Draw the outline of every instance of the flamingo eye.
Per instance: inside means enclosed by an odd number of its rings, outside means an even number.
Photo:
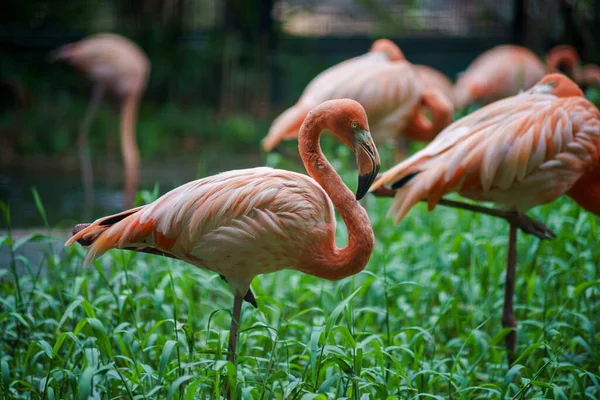
[[[553,80],[551,81],[550,82],[549,80],[548,85],[554,88],[557,86],[557,82]]]
[[[359,124],[357,122],[353,121],[350,123],[350,127],[353,129],[357,129],[359,128]]]

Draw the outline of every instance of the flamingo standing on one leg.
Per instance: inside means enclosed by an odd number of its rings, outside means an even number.
[[[392,189],[397,189],[389,214],[394,216],[397,224],[418,201],[427,200],[430,211],[438,204],[469,209],[504,218],[510,222],[510,231],[502,324],[506,327],[516,328],[513,308],[516,256],[516,236],[518,227],[543,239],[551,238],[555,235],[546,227],[521,213],[536,205],[547,203],[566,193],[587,209],[600,215],[600,111],[584,97],[579,87],[564,75],[549,74],[528,91],[516,96],[493,103],[453,123],[425,148],[383,174],[370,189],[383,195],[395,194],[381,185],[392,184]],[[442,199],[443,195],[456,191],[462,196],[476,200],[490,201],[506,207],[508,211],[494,210]],[[516,334],[514,330],[505,339],[511,365],[515,359]]]
[[[357,200],[364,196],[377,175],[380,160],[370,134],[366,115],[362,106],[353,100],[343,99],[324,102],[309,113],[300,129],[299,152],[310,177],[289,171],[265,168],[230,171],[188,183],[164,195],[151,204],[99,219],[92,224],[78,225],[66,245],[77,242],[89,247],[85,265],[112,248],[126,249],[166,255],[218,273],[230,284],[234,297],[228,360],[236,363],[236,350],[242,298],[257,305],[250,290],[251,280],[257,275],[285,269],[292,269],[330,280],[337,280],[358,273],[366,266],[374,245],[374,236],[368,216]],[[356,153],[359,175],[356,197],[347,187],[321,152],[319,137],[323,129],[329,129]],[[333,207],[338,209],[348,229],[348,244],[343,249],[335,245],[336,220]]]
[[[407,62],[399,48],[392,42],[386,39],[381,39],[374,42],[369,53],[343,62],[327,69],[312,80],[305,89],[297,103],[276,118],[263,142],[264,151],[272,151],[283,139],[294,139],[302,122],[311,108],[324,101],[339,98],[352,98],[364,106],[371,123],[373,137],[378,146],[385,141],[406,139],[428,141],[432,140],[438,132],[453,120],[453,105],[439,90],[423,90],[414,75],[411,64]],[[427,120],[423,112],[427,108],[431,113],[432,121]]]
[[[90,104],[80,130],[78,144],[80,156],[82,160],[82,170],[84,185],[89,202],[93,200],[92,172],[86,145],[88,132],[103,95],[106,91],[110,91],[121,98],[121,148],[125,170],[124,207],[128,208],[133,206],[139,179],[139,155],[135,135],[135,125],[138,105],[146,86],[150,68],[150,63],[146,55],[136,44],[121,36],[114,34],[96,34],[80,41],[68,44],[60,48],[55,55],[55,60],[62,60],[72,65],[95,83]]]

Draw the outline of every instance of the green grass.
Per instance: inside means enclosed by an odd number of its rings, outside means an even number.
[[[14,254],[12,266],[0,270],[0,398],[99,399],[220,398],[226,381],[235,384],[237,397],[245,399],[411,399],[415,398],[458,399],[500,398],[591,399],[600,397],[600,284],[597,218],[582,211],[567,198],[534,210],[529,214],[546,222],[559,236],[549,243],[519,233],[516,306],[519,360],[509,372],[507,366],[501,317],[508,226],[502,221],[441,207],[429,214],[423,204],[415,207],[398,227],[385,217],[390,201],[368,197],[366,203],[376,235],[377,245],[366,269],[358,275],[333,283],[290,270],[258,277],[252,284],[260,309],[243,305],[238,370],[225,361],[232,296],[226,284],[214,274],[170,259],[121,251],[109,252],[86,269],[82,268],[84,250],[78,245],[63,249],[39,235],[16,242],[9,235],[0,239],[0,243]],[[347,150],[340,148],[326,152],[351,188],[355,187],[356,173]],[[46,254],[41,265],[32,265],[20,254],[23,242],[39,241]],[[339,221],[338,244],[345,243],[345,226]],[[41,224],[46,220],[41,201],[37,200]],[[18,267],[28,272],[17,276],[14,272]]]

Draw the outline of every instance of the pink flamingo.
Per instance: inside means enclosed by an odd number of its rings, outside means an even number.
[[[114,248],[166,255],[218,273],[230,284],[234,297],[229,346],[228,360],[235,363],[242,299],[257,305],[250,288],[251,281],[257,275],[285,269],[292,269],[330,280],[338,280],[360,272],[366,266],[374,245],[374,236],[368,216],[357,200],[364,196],[377,174],[380,163],[378,153],[371,137],[365,111],[359,103],[348,99],[326,101],[310,111],[300,129],[299,152],[310,177],[289,171],[263,168],[230,171],[188,183],[169,192],[150,204],[99,219],[93,223],[76,226],[66,245],[77,242],[90,248],[83,264],[88,264],[107,251]],[[320,150],[319,137],[323,129],[330,129],[356,154],[359,176],[356,197],[346,186]],[[335,242],[336,222],[334,208],[338,210],[348,229],[348,244],[343,248],[338,248]]]
[[[378,195],[395,196],[388,214],[394,216],[397,224],[418,201],[426,200],[430,211],[438,204],[468,209],[506,219],[510,224],[510,231],[502,323],[504,327],[516,328],[513,304],[515,277],[517,227],[542,239],[554,238],[554,233],[542,224],[527,217],[523,212],[537,205],[548,203],[567,193],[586,209],[600,215],[600,111],[584,97],[579,87],[563,74],[549,74],[527,92],[490,104],[453,123],[425,148],[381,175],[371,187]],[[441,197],[452,192],[457,192],[462,196],[479,201],[490,201],[505,207],[507,211],[497,210],[446,200]],[[517,335],[514,329],[506,338],[510,364],[514,361]],[[392,190],[381,187],[386,184],[392,184]]]
[[[324,101],[339,98],[352,98],[364,106],[370,120],[374,140],[379,145],[385,142],[411,140],[428,141],[453,120],[453,105],[439,90],[422,89],[414,74],[411,63],[407,62],[399,48],[392,42],[386,39],[380,39],[373,43],[369,53],[351,59],[331,67],[314,78],[305,89],[297,103],[276,118],[263,142],[263,150],[272,151],[283,139],[294,139],[302,122],[311,108]],[[432,120],[427,119],[424,114],[425,109],[430,111]]]
[[[475,59],[458,79],[455,86],[456,108],[461,108],[471,103],[476,102],[486,104],[511,96],[518,94],[521,90],[528,89],[543,77],[545,73],[544,65],[537,55],[527,48],[511,45],[501,45],[488,50]]]
[[[502,45],[493,48],[483,53],[473,61],[459,78],[454,88],[457,108],[461,108],[471,103],[476,102],[486,104],[517,94],[523,90],[527,90],[544,77],[546,72],[550,73],[563,71],[576,79],[579,60],[577,52],[572,46],[564,45],[556,46],[549,51],[546,60],[546,66],[535,53],[524,47],[512,45]]]
[[[138,105],[146,86],[150,68],[150,63],[144,52],[133,42],[119,35],[103,33],[90,36],[77,42],[67,44],[60,48],[55,55],[55,59],[64,61],[72,65],[95,83],[91,100],[80,130],[78,142],[79,151],[82,162],[82,175],[88,203],[93,202],[93,174],[86,147],[88,132],[104,93],[110,91],[117,95],[121,100],[121,148],[125,170],[124,204],[126,208],[133,206],[139,179],[139,155],[135,135],[135,125]]]

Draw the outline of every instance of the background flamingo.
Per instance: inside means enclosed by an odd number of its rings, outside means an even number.
[[[413,67],[416,77],[419,81],[424,89],[438,89],[442,91],[446,97],[454,103],[454,86],[452,82],[448,77],[438,70],[426,65],[414,65]]]
[[[64,61],[72,65],[94,82],[94,86],[91,100],[80,130],[78,142],[79,151],[82,162],[82,174],[87,198],[90,204],[93,200],[93,176],[86,145],[88,132],[104,93],[109,90],[121,99],[121,148],[125,170],[124,204],[126,208],[133,206],[139,179],[139,155],[135,135],[135,127],[138,105],[146,85],[150,68],[150,63],[144,52],[133,42],[119,35],[105,33],[93,35],[80,41],[68,44],[60,48],[55,55],[55,59]]]
[[[544,76],[545,68],[538,56],[530,50],[521,46],[509,45],[501,45],[488,50],[475,59],[458,79],[455,86],[456,108],[462,108],[474,102],[485,104],[513,95],[524,89],[528,89]]]
[[[397,224],[414,204],[426,199],[430,211],[439,203],[465,208],[504,218],[510,222],[510,231],[502,324],[506,327],[516,328],[513,306],[516,256],[516,227],[544,239],[555,236],[547,227],[520,214],[536,205],[547,203],[566,193],[587,209],[600,215],[600,176],[599,172],[600,144],[600,113],[594,105],[585,99],[579,87],[563,75],[550,73],[528,92],[489,105],[457,121],[448,127],[427,147],[383,174],[373,185],[372,190],[376,190],[386,184],[392,184],[392,189],[398,189],[388,214],[394,216]],[[457,192],[465,197],[480,201],[491,201],[504,207],[510,211],[492,210],[451,201],[442,201],[442,197],[449,192]],[[509,363],[513,363],[516,346],[516,330],[507,335],[506,343],[509,353]],[[384,191],[382,195],[388,195],[390,191]]]
[[[600,87],[600,68],[598,65],[590,64],[582,67],[578,73],[578,77],[577,82],[581,88],[585,90],[590,86],[595,87]]]
[[[548,53],[545,66],[537,55],[525,47],[512,45],[502,45],[493,48],[483,53],[471,63],[467,69],[459,78],[455,87],[456,105],[458,109],[474,102],[485,104],[518,94],[522,90],[528,89],[543,77],[545,73],[562,72],[568,74],[571,78],[576,79],[579,60],[577,52],[572,46],[564,45],[554,46]]]
[[[428,141],[453,120],[453,108],[451,102],[438,90],[423,90],[415,77],[411,64],[405,61],[400,49],[389,40],[381,39],[373,44],[369,53],[346,61],[329,68],[313,79],[306,88],[297,103],[279,116],[273,123],[263,143],[264,151],[272,151],[282,140],[294,138],[300,125],[310,109],[323,101],[339,98],[351,98],[362,104],[370,118],[374,141],[380,145],[386,141],[406,139]],[[427,108],[431,113],[432,121],[427,120],[423,112]]]
[[[219,273],[231,286],[234,297],[228,359],[234,363],[242,301],[244,297],[257,306],[249,286],[256,275],[286,269],[293,269],[326,279],[337,280],[360,272],[366,265],[374,246],[374,235],[366,212],[356,201],[365,195],[379,168],[379,157],[371,137],[364,109],[355,101],[345,99],[324,102],[309,113],[300,130],[299,151],[310,177],[289,171],[261,168],[231,171],[191,182],[169,192],[151,204],[99,219],[92,224],[78,225],[66,245],[78,242],[90,248],[84,263],[88,264],[111,248],[117,248],[167,255]],[[349,190],[321,152],[319,138],[323,129],[331,130],[356,153],[359,175],[356,197]],[[338,209],[348,229],[348,244],[340,250],[335,243],[336,221],[333,207]]]

